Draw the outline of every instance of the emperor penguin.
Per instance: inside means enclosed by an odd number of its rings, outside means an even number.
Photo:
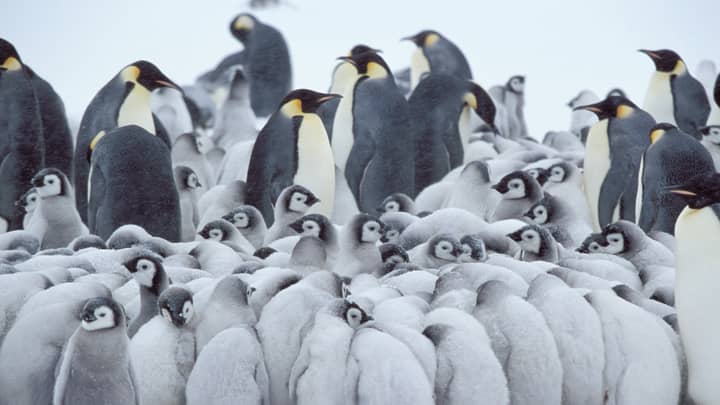
[[[472,79],[472,73],[468,62],[463,53],[458,46],[438,32],[433,30],[424,30],[414,35],[403,38],[414,43],[417,47],[412,56],[410,74],[411,72],[411,89],[415,89],[427,73],[442,73],[451,75],[460,79]]]
[[[442,204],[443,208],[460,208],[474,214],[485,221],[490,221],[501,198],[499,195],[491,190],[492,184],[489,167],[486,162],[480,160],[476,160],[467,163],[461,171],[458,177],[447,194]]]
[[[551,194],[562,197],[570,206],[571,210],[575,212],[579,218],[591,226],[591,216],[589,207],[584,190],[584,173],[578,166],[570,162],[564,161],[560,161],[549,166],[545,172],[548,178],[546,182],[543,186],[543,190]]]
[[[587,236],[592,230],[588,224],[582,218],[578,217],[569,204],[567,204],[563,198],[554,196],[546,192],[542,199],[531,207],[524,215],[531,222],[535,224],[544,226],[550,230],[554,238],[566,248],[574,248],[580,245]]]
[[[459,258],[463,253],[463,247],[458,239],[451,235],[443,234],[433,236],[428,242],[417,246],[408,252],[410,262],[422,267],[432,269],[438,269],[444,265],[459,262]]]
[[[334,269],[337,274],[347,277],[352,277],[361,273],[373,273],[382,268],[382,258],[376,244],[383,235],[385,226],[381,221],[367,214],[356,214],[348,224],[343,227],[339,240],[340,244],[340,251]]]
[[[129,348],[130,357],[137,377],[137,388],[143,403],[162,405],[181,404],[185,402],[185,388],[195,361],[195,338],[190,323],[194,316],[193,297],[189,290],[183,287],[173,286],[164,291],[158,299],[158,314],[145,324],[131,340]]]
[[[502,135],[510,139],[522,139],[528,137],[528,131],[524,116],[524,97],[525,77],[521,75],[514,75],[502,86],[493,86],[489,91],[494,100],[503,105],[506,113],[508,133]]]
[[[288,225],[301,236],[311,236],[319,238],[327,254],[327,261],[330,266],[334,265],[339,251],[338,232],[335,227],[328,218],[320,214],[308,214]]]
[[[651,77],[644,104],[644,109],[654,117],[657,122],[666,122],[677,126],[684,132],[700,140],[699,129],[705,126],[711,109],[708,97],[702,84],[690,74],[686,64],[678,54],[671,50],[647,50],[641,49],[640,52],[644,53],[651,58],[655,66],[655,71]]]
[[[312,211],[332,217],[335,188],[335,165],[332,152],[325,128],[316,111],[321,104],[339,96],[334,94],[324,94],[305,89],[299,89],[291,92],[283,99],[278,110],[274,112],[259,134],[252,151],[247,180],[247,202],[260,210],[268,225],[272,225],[275,220],[272,209],[273,202],[277,201],[283,189],[294,184],[308,188],[320,201]]]
[[[83,221],[89,225],[88,201],[89,195],[88,191],[90,164],[89,152],[97,141],[98,134],[107,133],[116,128],[129,125],[137,125],[149,133],[157,135],[169,151],[171,145],[168,135],[161,123],[153,114],[151,108],[151,92],[162,87],[179,88],[152,63],[141,60],[126,66],[103,87],[96,94],[84,112],[76,139],[73,162],[73,184],[75,188],[76,205]]]
[[[88,225],[90,232],[106,239],[119,227],[126,224],[133,224],[141,226],[149,233],[172,242],[178,242],[181,237],[181,217],[179,197],[175,184],[169,149],[162,140],[142,127],[134,124],[113,129],[104,136],[102,131],[91,143],[92,154],[87,193],[88,197]]]
[[[197,203],[198,201],[198,190],[201,184],[196,173],[190,168],[186,166],[175,166],[173,169],[175,185],[178,193],[181,218],[181,241],[186,242],[194,240],[195,232],[199,222],[199,216]]]
[[[415,162],[415,195],[419,194],[424,188],[439,181],[451,170],[463,164],[466,150],[470,142],[470,136],[473,131],[471,119],[471,114],[476,114],[492,129],[494,129],[495,105],[486,91],[475,83],[446,74],[432,73],[417,86],[408,100],[410,117],[416,139]]]
[[[636,224],[625,220],[621,220],[615,223],[610,224],[604,228],[602,233],[604,237],[603,250],[608,253],[615,254],[624,258],[631,262],[637,269],[641,271],[649,266],[657,265],[669,267],[675,267],[675,258],[673,252],[661,243],[651,238]]]
[[[37,207],[39,199],[37,192],[34,187],[30,187],[15,203],[15,206],[23,210],[25,214],[23,218],[22,228],[26,230],[34,212]]]
[[[594,227],[596,231],[617,219],[626,219],[634,222],[639,213],[635,212],[635,201],[637,193],[638,175],[642,155],[651,142],[647,135],[655,123],[653,117],[623,96],[611,96],[598,103],[576,107],[596,113],[599,120],[591,129],[586,142],[586,153],[584,164],[585,193],[589,204]]]
[[[667,187],[683,183],[698,175],[711,173],[715,171],[712,158],[707,150],[696,139],[673,125],[666,123],[660,123],[653,127],[649,135],[651,142],[643,157],[637,195],[636,205],[639,209],[638,225],[647,233],[659,231],[674,235],[675,221],[685,206],[684,199],[670,192]]]
[[[710,125],[705,127],[700,130],[702,137],[701,144],[707,149],[711,156],[713,160],[716,171],[720,170],[720,122],[718,122],[718,125]]]
[[[258,249],[264,246],[265,239],[267,231],[267,227],[260,211],[256,208],[250,205],[242,205],[225,214],[222,218],[233,224],[254,247]]]
[[[141,253],[132,259],[123,264],[132,275],[139,287],[140,303],[140,310],[138,314],[130,323],[127,331],[128,335],[132,338],[142,326],[158,314],[158,303],[159,297],[169,286],[169,279],[159,258],[154,255]]]
[[[215,240],[233,248],[235,250],[241,253],[250,254],[256,250],[252,244],[246,239],[240,231],[229,222],[223,219],[216,219],[218,220],[211,221],[204,225],[202,229],[198,233],[202,238],[206,239]]]
[[[495,210],[493,217],[493,221],[497,221],[507,219],[520,219],[530,207],[541,200],[543,196],[543,192],[541,187],[537,180],[530,175],[522,171],[515,171],[506,175],[496,184],[491,187],[502,195],[502,199]]]
[[[140,399],[135,374],[128,350],[130,342],[126,332],[126,315],[120,304],[109,298],[94,298],[87,301],[82,310],[80,326],[67,342],[59,368],[54,389],[53,404],[58,405],[101,403],[110,404],[127,404],[140,405]]]
[[[48,168],[40,171],[33,178],[32,183],[39,197],[38,205],[28,225],[27,230],[36,236],[41,242],[41,249],[50,249],[66,247],[76,238],[88,234],[88,229],[82,222],[75,206],[75,201],[73,189],[66,175],[56,168]]]
[[[679,326],[679,333],[684,346],[688,364],[688,393],[695,403],[712,403],[720,397],[720,390],[714,377],[720,370],[720,355],[710,342],[720,336],[720,324],[712,309],[715,305],[715,292],[713,287],[718,277],[714,271],[720,256],[716,246],[720,239],[720,174],[704,174],[689,180],[682,184],[673,185],[672,193],[682,198],[687,205],[680,214],[675,225],[675,236],[677,241],[676,264],[675,304]]]
[[[3,101],[0,105],[0,116],[7,117],[0,124],[0,145],[2,145],[0,155],[0,182],[2,189],[0,196],[0,233],[23,228],[23,214],[13,205],[25,192],[35,174],[44,167],[44,149],[42,121],[37,99],[29,71],[23,64],[15,48],[7,41],[0,39],[0,97]]]
[[[244,45],[244,61],[243,65],[249,79],[251,104],[253,110],[258,117],[266,117],[274,114],[278,105],[283,98],[292,88],[292,72],[289,52],[287,44],[282,34],[275,28],[262,22],[252,15],[245,13],[237,16],[230,22],[230,31],[233,36]]]
[[[315,205],[320,202],[318,197],[309,189],[300,185],[292,185],[282,190],[276,201],[274,209],[274,221],[265,236],[265,245],[283,237],[296,235],[290,225],[299,219]]]

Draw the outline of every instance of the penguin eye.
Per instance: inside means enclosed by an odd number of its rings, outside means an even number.
[[[398,231],[394,230],[392,230],[387,233],[388,238],[389,237],[394,237],[398,236]]]
[[[527,173],[531,176],[535,178],[537,178],[539,173],[535,170],[529,170]]]
[[[367,227],[368,230],[372,232],[378,231],[377,230],[377,226],[374,224],[369,224]]]
[[[528,240],[530,240],[534,239],[535,235],[531,233],[527,233],[529,234],[525,234],[525,238]]]

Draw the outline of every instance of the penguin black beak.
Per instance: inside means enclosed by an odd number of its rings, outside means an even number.
[[[526,212],[523,216],[530,219],[530,220],[534,220],[535,218],[535,216],[531,209],[530,211]]]
[[[288,225],[290,228],[299,234],[303,233],[302,223],[303,225],[302,219],[297,221],[296,221]]]
[[[650,50],[642,49],[638,49],[638,51],[647,55],[651,58],[655,60],[659,60],[660,58],[660,56],[656,53]]]
[[[518,230],[518,231],[505,235],[516,242],[520,242],[522,239],[522,234],[521,230]]]
[[[596,104],[589,104],[591,105],[578,106],[574,108],[573,107],[573,111],[584,110],[589,111],[595,113],[601,113],[602,109]]]
[[[356,65],[356,62],[351,58],[353,57],[345,56],[341,56],[337,58],[337,60],[341,60],[345,62],[352,63],[350,64]]]
[[[42,187],[44,185],[43,182],[43,176],[36,176],[32,178],[31,183],[33,187],[38,188]]]
[[[669,192],[677,195],[689,197],[696,197],[697,193],[688,190],[680,189],[670,189]]]
[[[502,194],[503,194],[509,191],[508,187],[505,185],[501,183],[499,183],[492,186],[490,187],[493,189]]]
[[[94,314],[93,312],[87,311],[88,312],[84,312],[81,317],[82,320],[88,323],[95,321],[97,319]]]
[[[338,99],[342,98],[342,95],[336,94],[327,94],[323,96],[322,96],[317,99],[317,104],[320,105],[324,103],[333,99]]]
[[[209,239],[210,235],[209,234],[209,230],[205,228],[198,232],[198,236],[199,235],[205,239]]]

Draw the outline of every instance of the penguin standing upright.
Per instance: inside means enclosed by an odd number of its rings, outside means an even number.
[[[333,147],[339,167],[344,170],[348,185],[354,196],[361,212],[373,212],[387,196],[399,192],[414,196],[415,164],[415,144],[409,120],[409,110],[408,103],[396,85],[391,72],[384,60],[377,53],[367,52],[357,55],[343,58],[355,65],[358,77],[353,88],[347,90],[346,94],[352,92],[352,125],[346,125],[343,133],[337,132],[340,116],[336,117],[334,130]],[[342,156],[338,159],[338,145],[352,145],[339,152]],[[347,162],[342,164],[345,156]],[[338,144],[341,138],[345,140]]]
[[[720,396],[720,388],[716,378],[720,370],[720,354],[713,343],[720,337],[720,324],[715,309],[717,305],[717,292],[715,287],[720,280],[720,276],[716,271],[720,258],[720,251],[717,247],[720,242],[720,174],[707,174],[691,179],[683,184],[676,184],[671,192],[681,198],[687,205],[679,216],[675,225],[675,235],[677,242],[676,258],[677,268],[675,292],[679,329],[688,363],[688,394],[697,404],[714,403]]]
[[[92,142],[101,131],[108,132],[115,128],[127,125],[137,125],[152,134],[156,134],[166,144],[166,148],[170,149],[171,145],[166,131],[152,113],[151,106],[151,92],[155,89],[162,87],[174,87],[180,89],[171,81],[152,63],[145,61],[137,61],[125,67],[97,93],[86,109],[81,122],[76,141],[73,162],[74,171],[73,183],[75,187],[77,208],[83,220],[88,224],[88,183],[90,166],[88,152]]]
[[[44,165],[44,153],[42,121],[30,74],[23,64],[15,48],[7,41],[0,39],[0,101],[0,160],[0,229],[0,233],[21,228],[23,223],[23,213],[16,209],[15,204],[27,190],[32,178]]]
[[[575,108],[594,112],[600,121],[592,127],[588,136],[584,164],[585,193],[590,207],[594,229],[598,230],[619,218],[634,221],[638,213],[635,212],[638,172],[642,155],[651,142],[647,135],[655,122],[651,116],[626,98],[621,96],[610,96],[598,103],[581,106]]]
[[[247,180],[247,203],[256,207],[262,212],[266,224],[271,225],[274,221],[273,204],[284,189],[294,184],[303,186],[312,192],[320,201],[312,210],[329,217],[332,215],[335,184],[335,165],[332,152],[325,128],[316,111],[321,104],[339,96],[334,94],[324,94],[305,89],[299,89],[291,92],[283,99],[278,110],[270,118],[259,134],[252,151]]]
[[[682,131],[700,139],[699,129],[705,126],[710,112],[710,104],[704,88],[698,80],[691,76],[684,62],[678,54],[671,50],[638,50],[648,56],[653,60],[656,70],[651,78],[643,108],[654,117],[657,122],[667,122],[678,126]]]
[[[419,194],[424,188],[439,181],[451,170],[461,165],[464,160],[464,151],[468,147],[472,130],[470,125],[471,109],[494,130],[495,107],[491,98],[482,88],[473,82],[461,80],[449,75],[432,73],[416,87],[408,101],[410,118],[416,138],[415,163],[415,195]]]
[[[674,234],[675,222],[686,204],[683,199],[669,191],[668,186],[681,184],[700,174],[714,173],[714,166],[712,158],[703,145],[691,136],[672,125],[667,123],[660,123],[653,127],[650,133],[652,143],[643,156],[636,205],[640,210],[637,223],[646,233],[657,231]]]
[[[515,75],[510,78],[505,85],[492,87],[489,91],[495,101],[503,105],[506,112],[508,134],[501,134],[509,139],[520,139],[529,137],[524,116],[524,95],[525,77],[520,75]]]
[[[430,72],[437,73],[445,73],[460,79],[472,79],[472,73],[468,62],[461,50],[452,42],[436,31],[430,30],[424,30],[415,35],[402,39],[412,41],[417,47],[411,59],[411,89],[414,89],[424,77],[425,74]]]

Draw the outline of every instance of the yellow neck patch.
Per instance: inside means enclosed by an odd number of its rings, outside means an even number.
[[[91,151],[94,150],[98,142],[106,135],[106,131],[102,130],[93,137],[90,143],[89,148]]]
[[[665,131],[661,129],[656,129],[650,133],[651,144],[653,144],[657,142],[665,133]]]
[[[303,114],[302,105],[302,101],[299,99],[292,99],[284,104],[281,108],[282,113],[289,117],[292,117]]]
[[[8,57],[3,63],[1,66],[9,71],[16,71],[21,69],[22,65],[19,60],[14,57]]]
[[[124,81],[129,82],[136,82],[140,74],[140,69],[137,67],[132,65],[127,67],[121,72],[121,77]]]
[[[471,108],[474,110],[478,109],[477,108],[477,100],[476,96],[472,93],[470,92],[466,92],[463,97],[463,101]]]
[[[236,30],[240,30],[251,31],[254,27],[254,22],[250,17],[246,16],[241,16],[234,22],[233,26]]]
[[[619,118],[625,118],[629,116],[635,110],[631,107],[626,105],[621,105],[617,107],[616,112],[616,117]]]
[[[384,78],[388,76],[388,72],[383,66],[378,63],[374,62],[369,62],[367,66],[367,75],[371,78]]]
[[[440,38],[439,35],[433,33],[426,36],[424,43],[424,47],[431,46],[437,43]]]
[[[687,72],[687,68],[682,60],[678,60],[674,68],[671,73],[677,75],[683,74]]]

